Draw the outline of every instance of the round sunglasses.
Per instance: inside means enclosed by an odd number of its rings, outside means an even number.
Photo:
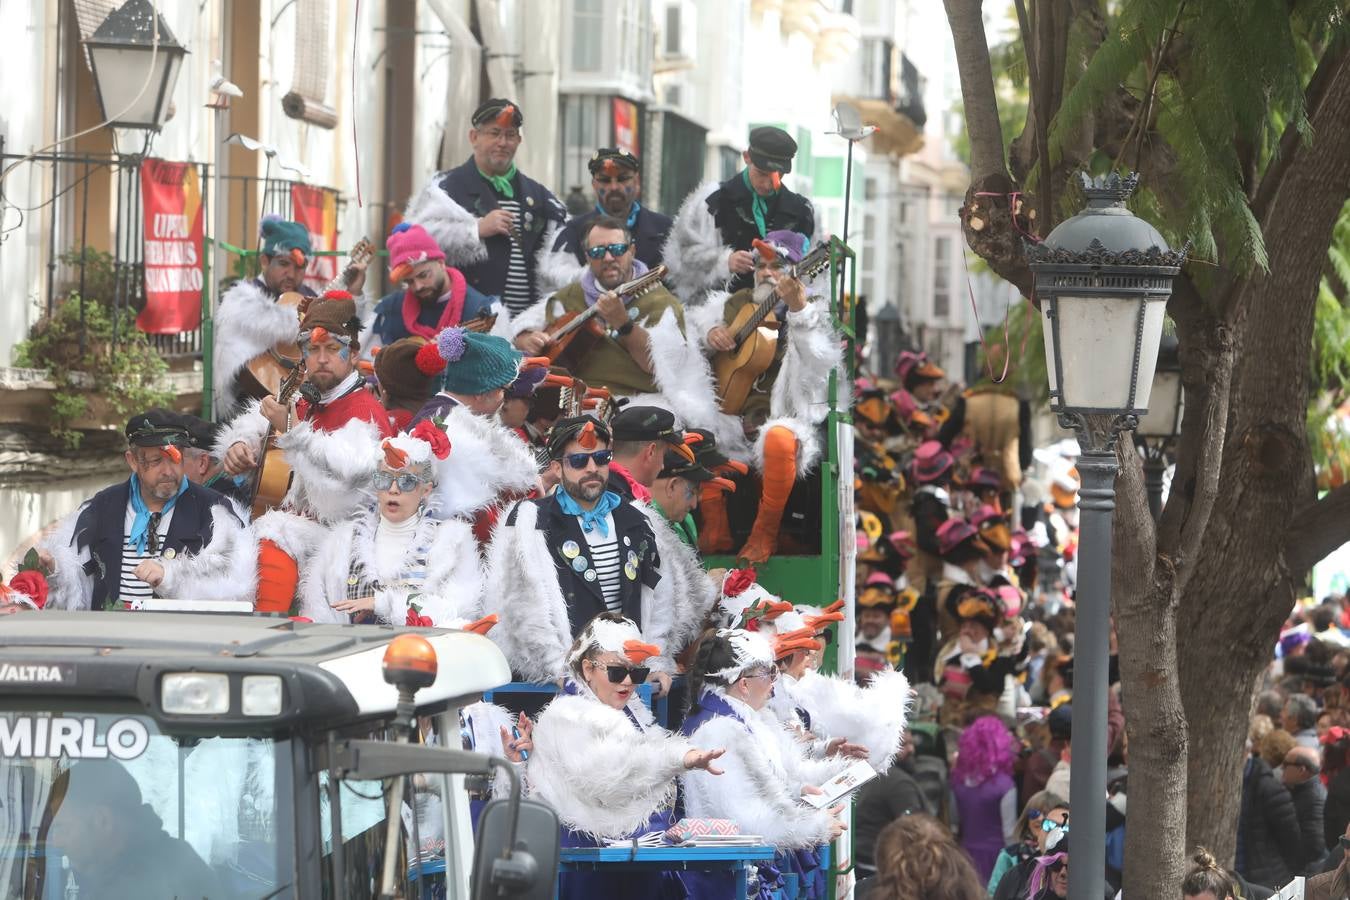
[[[396,475],[390,472],[378,471],[372,477],[372,484],[376,491],[387,491],[396,483],[400,492],[407,493],[412,491],[427,480],[413,473],[403,473]]]

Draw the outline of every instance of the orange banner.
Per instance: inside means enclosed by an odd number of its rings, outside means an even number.
[[[304,226],[310,233],[312,249],[316,251],[331,251],[337,248],[336,192],[325,188],[296,184],[291,189],[294,221]],[[305,285],[316,291],[320,291],[337,276],[339,259],[332,256],[313,256],[310,260],[304,281]]]
[[[173,334],[192,331],[199,327],[201,310],[203,234],[202,200],[197,165],[190,163],[176,163],[152,158],[143,160],[141,168],[141,188],[143,211],[143,256],[146,304],[137,318],[137,326],[144,332],[155,334]]]

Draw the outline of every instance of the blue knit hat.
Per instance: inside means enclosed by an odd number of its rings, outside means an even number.
[[[299,223],[285,220],[273,214],[263,217],[260,227],[261,237],[261,246],[260,251],[263,255],[274,256],[285,254],[292,250],[298,250],[303,257],[308,258],[313,254],[308,230]]]
[[[516,379],[523,354],[511,347],[510,343],[502,337],[468,331],[459,327],[451,327],[443,330],[437,337],[419,350],[416,357],[416,365],[423,374],[431,376],[443,371],[442,390],[451,393],[465,395],[477,395],[508,386]]]

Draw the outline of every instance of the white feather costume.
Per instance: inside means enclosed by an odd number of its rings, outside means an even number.
[[[444,429],[451,446],[449,458],[436,463],[437,483],[432,495],[432,511],[435,516],[469,518],[479,510],[497,503],[501,496],[526,494],[538,485],[538,467],[533,453],[528,445],[496,419],[473,414],[467,407],[455,406],[444,420]]]
[[[375,553],[375,531],[378,514],[373,508],[352,521],[329,528],[305,569],[299,587],[299,614],[318,622],[348,623],[348,614],[333,609],[331,603],[346,598],[347,581],[353,562],[358,562],[367,577],[384,585],[375,591],[375,617],[383,624],[404,625],[410,600],[438,627],[452,620],[477,619],[482,597],[482,575],[477,543],[468,523],[458,520],[438,520],[424,515],[401,559],[378,558]],[[425,573],[413,573],[419,554],[425,561]]]
[[[865,689],[843,679],[807,670],[800,680],[782,674],[775,685],[775,697],[781,693],[792,706],[804,709],[810,717],[812,732],[823,739],[841,738],[868,748],[868,762],[881,774],[889,769],[902,741],[913,695],[906,677],[897,670],[877,673]]]
[[[517,503],[511,514],[502,517],[495,528],[486,555],[483,614],[497,614],[505,626],[494,628],[487,636],[500,646],[513,671],[527,681],[539,683],[559,682],[567,672],[566,655],[573,642],[568,612],[544,532],[537,527],[539,507],[529,501]],[[649,631],[649,622],[656,622],[656,629],[671,630],[671,617],[663,614],[654,589],[641,585],[641,604],[644,640],[657,643]],[[675,663],[668,656],[652,657],[648,663],[654,670],[673,672]],[[670,649],[658,643],[666,653]]]
[[[546,297],[572,283],[580,280],[587,267],[578,261],[572,252],[564,249],[555,251],[551,249],[540,252],[536,277],[540,295]]]
[[[235,391],[235,378],[251,359],[281,343],[295,342],[299,329],[299,318],[295,307],[280,305],[253,279],[238,282],[225,293],[213,317],[213,411],[218,420],[228,416],[239,399]]]
[[[715,777],[702,770],[688,771],[683,777],[686,816],[704,818],[724,818],[736,821],[743,833],[759,835],[768,843],[781,850],[804,849],[830,841],[832,817],[827,811],[814,809],[799,800],[803,786],[819,784],[843,768],[839,761],[808,761],[801,746],[791,739],[769,708],[757,711],[713,684],[705,689],[715,693],[735,711],[742,721],[727,715],[711,716],[688,737],[695,748],[706,750],[725,748],[726,752],[716,763],[726,773]]]
[[[635,692],[626,706],[630,716],[601,702],[585,684],[576,685],[577,694],[561,694],[554,698],[539,716],[533,732],[534,750],[524,767],[530,795],[552,806],[565,826],[599,840],[623,838],[642,832],[653,814],[674,802],[677,778],[684,770],[683,760],[692,745],[656,725],[650,712]]]
[[[682,540],[662,514],[648,503],[636,500],[633,504],[645,514],[652,529],[661,561],[661,579],[654,591],[651,605],[643,604],[643,631],[648,641],[662,648],[665,657],[654,661],[658,670],[665,670],[664,662],[673,658],[696,638],[718,598],[718,584],[710,578],[695,550]]]
[[[478,218],[455,201],[439,186],[447,173],[443,171],[434,174],[423,189],[410,200],[404,212],[404,221],[421,225],[445,252],[447,265],[460,268],[484,261],[488,258],[488,250],[478,231]],[[551,279],[557,277],[556,266],[550,266],[549,256],[561,230],[561,224],[552,221],[545,230],[535,251],[535,301],[552,289],[544,287]],[[503,308],[498,319],[507,319],[507,311]]]
[[[271,510],[252,523],[257,540],[272,540],[304,570],[304,562],[323,539],[329,526],[345,521],[374,499],[370,479],[377,467],[378,428],[369,422],[354,420],[331,432],[316,429],[308,422],[298,422],[276,441],[294,472],[291,486],[280,508]],[[260,409],[260,401],[254,401],[218,435],[215,451],[221,458],[233,443],[243,442],[261,456],[261,448],[269,426]]]
[[[721,186],[717,182],[705,182],[695,189],[683,202],[673,221],[670,233],[662,251],[662,260],[669,270],[668,281],[674,293],[689,307],[699,305],[708,291],[723,288],[732,276],[729,265],[732,248],[722,243],[720,231],[707,205],[707,197]]]

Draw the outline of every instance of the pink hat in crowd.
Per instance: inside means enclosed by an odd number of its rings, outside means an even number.
[[[389,236],[386,243],[389,254],[389,262],[391,274],[394,280],[401,281],[411,276],[412,267],[429,260],[445,260],[445,254],[434,238],[420,225],[404,222],[396,226]]]
[[[916,448],[913,460],[913,473],[916,480],[921,483],[930,483],[937,480],[952,469],[955,463],[954,459],[938,441],[926,441]]]

